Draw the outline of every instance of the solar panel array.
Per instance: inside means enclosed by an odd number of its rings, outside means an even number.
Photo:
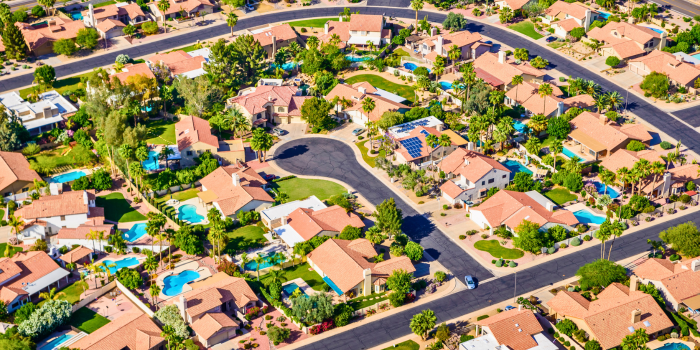
[[[425,130],[421,130],[420,132],[427,138],[430,133],[429,133]],[[432,144],[429,146],[434,147],[436,146],[436,144]],[[427,144],[427,140],[426,138],[426,142]]]
[[[398,133],[401,133],[408,132],[414,129],[415,127],[420,126],[427,126],[429,122],[429,120],[420,120],[412,122],[411,122],[404,124],[403,123],[399,129],[394,132]]]
[[[413,137],[408,139],[400,141],[400,142],[404,148],[408,151],[409,155],[414,158],[419,157],[421,154],[422,143],[419,138],[415,137]]]

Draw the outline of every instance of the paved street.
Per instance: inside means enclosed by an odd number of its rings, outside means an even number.
[[[350,146],[335,140],[324,138],[305,138],[288,142],[276,150],[274,157],[277,165],[286,171],[301,175],[310,175],[330,177],[347,183],[375,205],[393,196],[406,217],[403,229],[459,278],[471,273],[481,280],[491,275],[455,244],[450,241],[426,219],[418,214],[404,201],[358,163]],[[573,276],[579,267],[598,258],[600,254],[600,245],[593,245],[586,249],[525,270],[517,274],[517,292],[514,288],[516,276],[510,275],[480,284],[476,290],[464,290],[423,305],[415,310],[408,308],[404,311],[310,344],[300,349],[365,349],[388,342],[410,333],[410,318],[421,309],[430,309],[435,312],[440,323],[512,298],[515,292],[521,294],[541,289]],[[700,218],[687,215],[620,238],[614,242],[612,260],[619,260],[633,256],[649,249],[647,238],[658,239],[659,231],[686,221],[700,222]]]

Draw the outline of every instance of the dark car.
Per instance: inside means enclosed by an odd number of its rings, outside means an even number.
[[[266,174],[264,177],[265,180],[268,181],[273,180],[278,177],[277,176],[273,174]]]
[[[547,38],[546,41],[547,42],[549,43],[550,42],[556,41],[557,39],[556,37],[552,36],[551,36]]]

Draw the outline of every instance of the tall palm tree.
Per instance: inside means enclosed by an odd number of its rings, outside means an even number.
[[[615,183],[617,177],[615,173],[607,169],[603,169],[599,174],[599,176],[602,182],[605,186],[604,193],[604,195],[607,194],[607,187]]]
[[[461,107],[461,111],[464,112],[467,104],[470,93],[470,89],[472,84],[476,83],[477,79],[472,62],[467,62],[469,63],[464,64],[460,67],[460,71],[463,75],[462,80],[466,86],[464,98]]]
[[[631,172],[629,168],[625,167],[621,167],[616,171],[618,179],[623,185],[623,193],[626,189],[626,187],[629,182],[630,176],[631,176]]]
[[[149,288],[149,293],[152,298],[152,304],[156,306],[156,309],[158,309],[155,299],[160,293],[161,292],[161,288],[156,284],[151,284]]]
[[[653,175],[654,173],[653,185],[651,191],[652,198],[655,198],[652,196],[654,196],[653,192],[656,187],[657,180],[658,176],[663,174],[665,170],[665,166],[659,161],[655,161],[649,165],[649,170]]]
[[[257,256],[253,259],[256,263],[256,269],[257,277],[257,281],[259,281],[259,276],[260,278],[259,272],[261,264],[265,262],[265,260],[264,258],[260,256]]]
[[[424,5],[424,1],[422,0],[411,0],[411,7],[415,12],[415,23],[416,35],[418,32],[418,11],[422,10]]]
[[[444,59],[442,56],[438,56],[433,66],[433,73],[435,74],[436,82],[439,80],[440,74],[441,76],[445,69],[445,64]]]
[[[546,116],[546,98],[552,95],[553,91],[553,89],[551,85],[547,83],[542,83],[538,88],[538,92],[539,96],[543,98],[543,110],[542,114]]]
[[[646,179],[651,173],[650,168],[651,163],[646,159],[641,159],[633,166],[633,172],[636,172],[639,181],[638,188],[638,194],[641,194],[642,185],[642,181]]]
[[[270,270],[267,275],[268,276],[269,284],[272,284],[279,281],[280,282],[285,280],[284,274],[285,274],[283,270]]]
[[[532,116],[528,122],[528,126],[533,130],[534,134],[534,135],[538,135],[543,131],[547,129],[548,121],[547,117],[541,114],[537,114],[537,115]]]
[[[670,165],[678,159],[678,157],[677,153],[673,152],[667,154],[666,159],[667,163],[666,170],[670,169]]]
[[[162,26],[165,27],[165,17],[166,19],[165,13],[170,7],[170,2],[167,0],[159,0],[157,4],[158,9],[162,12],[163,16],[162,15],[163,21]]]
[[[16,236],[17,241],[19,242],[19,236],[21,229],[24,225],[24,221],[21,216],[10,215],[8,218],[8,225],[12,227],[14,232]]]
[[[438,137],[432,134],[428,134],[425,139],[426,139],[426,145],[429,149],[430,160],[432,164],[433,158],[433,149],[437,147],[439,143]]]
[[[170,228],[164,230],[164,235],[168,242],[171,242],[176,232],[174,229]],[[168,253],[169,259],[169,263],[172,262],[172,249],[169,249]]]
[[[462,53],[460,48],[456,45],[452,45],[449,50],[448,53],[448,58],[452,60],[453,64],[455,62],[461,57]]]
[[[51,288],[49,292],[42,292],[39,294],[39,298],[46,300],[59,300],[61,297],[66,295],[65,293],[61,292],[57,293],[57,289],[54,287],[55,288]]]
[[[153,285],[153,281],[152,277],[154,273],[158,268],[158,263],[153,255],[151,255],[146,258],[143,264],[144,269],[148,270],[149,276],[150,284]]]
[[[161,151],[159,155],[160,158],[166,161],[166,168],[169,168],[169,162],[168,158],[173,155],[174,155],[175,152],[169,147],[168,146],[164,146]]]
[[[41,196],[41,189],[46,187],[48,186],[47,182],[39,179],[34,179],[33,182],[34,188]],[[43,191],[46,192],[46,190]]]
[[[608,255],[608,260],[610,260],[611,252],[616,238],[622,235],[624,228],[623,224],[618,220],[612,222],[609,229],[610,233],[613,238],[613,240],[611,243]]]
[[[554,171],[555,173],[556,171],[556,162],[557,154],[561,153],[563,150],[563,146],[560,140],[556,140],[556,141],[551,147],[550,145],[550,149],[553,155],[554,167],[553,165]]]
[[[517,75],[512,78],[511,85],[512,85],[516,88],[515,99],[516,101],[514,102],[519,103],[517,102],[518,98],[518,91],[519,85],[523,84],[523,79],[522,75]]]
[[[452,144],[451,138],[446,134],[441,134],[443,135],[440,135],[438,143],[439,143],[439,145],[443,147],[443,150],[442,159],[444,159],[446,151],[446,148],[451,146]]]
[[[231,29],[231,37],[233,37],[233,27],[237,24],[238,20],[238,16],[232,11],[231,11],[227,14],[227,18],[226,20],[228,25]]]
[[[608,217],[600,226],[599,230],[595,232],[595,237],[601,240],[601,259],[605,258],[604,250],[605,252],[605,242],[610,238],[612,234],[611,225],[612,225],[609,218]]]
[[[374,110],[376,106],[376,103],[372,98],[366,97],[362,100],[362,109],[367,115],[367,119],[370,120],[370,118],[369,114]]]

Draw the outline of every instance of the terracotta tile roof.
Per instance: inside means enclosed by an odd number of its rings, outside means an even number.
[[[351,14],[349,24],[349,30],[354,31],[362,31],[377,32],[381,32],[383,28],[383,16],[379,15],[373,15]]]
[[[607,45],[604,47],[611,47],[615,52],[620,59],[626,59],[640,55],[643,55],[645,52],[638,44],[633,41],[625,41],[625,42],[614,44]]]
[[[411,108],[403,104],[392,101],[380,96],[373,94],[377,90],[367,82],[363,84],[356,84],[352,86],[344,84],[337,84],[325,97],[325,99],[330,101],[337,96],[340,98],[345,98],[351,101],[352,105],[345,110],[348,111],[358,111],[364,115],[367,115],[362,109],[362,100],[365,98],[369,98],[375,101],[375,108],[369,114],[369,119],[372,121],[378,121],[385,112],[390,111],[398,111],[401,109],[409,109]],[[361,87],[366,88],[365,93],[363,93],[358,90]]]
[[[499,79],[495,76],[485,71],[484,69],[480,68],[475,68],[474,70],[477,77],[478,78],[483,80],[490,85],[494,87],[498,87],[502,85],[506,85],[504,84],[506,83]]]
[[[175,126],[175,132],[178,148],[181,151],[199,142],[200,142],[213,147],[218,148],[218,141],[217,137],[213,135],[208,121],[195,116],[188,116],[181,119]]]
[[[575,107],[583,109],[589,108],[595,105],[595,99],[591,96],[587,94],[583,94],[574,96],[567,98],[562,101],[566,107]]]
[[[571,3],[571,4],[564,1],[558,1],[553,4],[546,10],[545,9],[545,14],[554,17],[558,16],[560,14],[565,14],[578,19],[581,20],[585,19],[587,7],[582,5],[583,4]],[[597,11],[591,9],[592,13],[597,13]]]
[[[112,19],[106,19],[99,23],[95,28],[103,33],[105,33],[114,28],[119,27],[126,27],[126,25],[120,21]]]
[[[452,153],[446,157],[439,163],[438,167],[446,173],[452,173],[456,175],[461,175],[468,179],[472,183],[479,181],[483,176],[495,169],[510,173],[510,171],[502,164],[492,158],[478,152],[466,150],[462,148],[458,148]]]
[[[173,14],[183,10],[190,12],[200,6],[214,6],[214,3],[207,0],[189,0],[179,1],[169,0],[170,5],[167,11],[165,11],[165,15]],[[161,15],[164,13],[156,6],[152,6],[151,8]]]
[[[85,223],[80,225],[76,228],[61,228],[58,233],[56,237],[59,241],[59,243],[61,239],[86,239],[87,234],[91,231],[104,232],[106,237],[114,232],[114,225],[112,224],[104,223],[104,217],[97,217],[99,218],[88,219]],[[98,207],[96,208],[91,208],[91,212],[96,209],[104,209]]]
[[[639,271],[643,274],[648,276],[644,277],[655,281],[660,281],[667,293],[671,295],[673,299],[680,303],[687,299],[695,297],[700,294],[700,272],[692,270],[692,264],[698,258],[690,259],[682,263],[670,264],[674,266],[666,266],[670,261],[662,259],[652,259],[656,261],[649,266],[646,271]],[[648,261],[638,267],[633,273],[641,277],[643,275],[637,274],[637,270],[647,263]],[[673,272],[669,274],[664,272],[668,271],[667,267],[673,268]]]
[[[365,93],[375,94],[378,90],[368,82],[359,82],[352,85],[353,88],[358,91],[361,88],[365,89]]]
[[[330,207],[314,211],[313,209],[299,208],[288,215],[287,222],[304,240],[308,240],[312,238],[323,231],[341,232],[348,225],[361,228],[365,226],[361,219],[356,214],[347,212],[342,207],[335,205]]]
[[[464,190],[451,180],[447,180],[444,184],[440,186],[440,190],[444,193],[448,195],[450,197],[454,199],[458,197],[460,194],[464,192]]]
[[[72,263],[77,261],[93,253],[93,250],[89,248],[82,246],[76,248],[59,257],[62,260],[67,263]]]
[[[615,282],[598,295],[598,299],[592,302],[585,301],[578,293],[564,291],[560,292],[546,304],[560,316],[568,316],[582,319],[587,324],[593,335],[601,344],[604,349],[609,349],[619,345],[624,337],[630,334],[629,327],[646,329],[647,333],[651,334],[670,327],[673,325],[655,301],[652,296],[638,291],[630,291],[628,287]],[[640,310],[642,314],[639,322],[632,323],[632,314],[633,310]]]
[[[671,276],[681,271],[675,271],[676,264],[666,259],[649,258],[633,270],[633,274],[643,279],[648,279],[658,281]],[[682,264],[678,264],[679,268]]]
[[[645,150],[637,152],[631,151],[624,149],[620,149],[604,159],[600,165],[609,170],[615,172],[622,167],[626,167],[631,170],[635,163],[641,159],[645,159],[652,163],[656,161],[666,164],[666,162],[660,157],[659,153],[653,150]]]
[[[137,3],[130,3],[130,4],[123,6],[119,7],[119,14],[122,15],[126,13],[131,19],[135,19],[135,18],[140,16],[144,17],[146,16],[144,12],[141,8]]]
[[[364,280],[363,273],[364,269],[371,269],[372,275],[377,276],[386,277],[395,269],[403,269],[409,272],[414,272],[415,268],[407,257],[395,258],[390,259],[378,264],[372,263],[367,260],[377,254],[371,242],[365,239],[359,239],[351,241],[335,239],[329,239],[313,251],[307,255],[307,258],[312,260],[315,265],[319,267],[322,272],[332,280],[335,285],[344,293],[351,289]],[[405,260],[408,259],[408,264]]]
[[[2,287],[0,290],[0,299],[8,305],[12,303],[18,296],[23,295],[29,294],[25,291],[21,289],[17,288],[6,287]]]
[[[607,44],[603,47],[612,47],[621,58],[627,58],[645,53],[642,49],[645,43],[655,38],[660,38],[660,34],[655,32],[651,29],[625,22],[610,22],[602,28],[598,27],[591,30],[587,33],[588,38],[596,39]],[[632,45],[631,42],[637,43],[637,45]]]
[[[583,134],[602,145],[608,150],[613,150],[628,139],[628,135],[613,127],[614,123],[610,121],[603,115],[590,112],[584,112],[571,121],[572,127],[572,132],[576,131]],[[585,142],[585,140],[577,140],[580,142]]]
[[[162,331],[151,318],[139,311],[133,311],[124,314],[85,337],[72,344],[71,348],[83,350],[120,350],[124,349],[139,350],[146,350],[155,348],[165,340],[160,335]]]
[[[226,314],[218,312],[216,313],[207,313],[192,324],[191,327],[197,335],[205,339],[209,339],[210,337],[224,328],[231,327],[237,328],[239,324]]]
[[[0,152],[0,190],[4,189],[17,181],[24,181],[31,182],[34,180],[42,180],[40,176],[35,171],[30,169],[30,165],[26,159],[21,153],[9,152]]]
[[[500,313],[483,320],[475,322],[481,326],[485,326],[489,328],[491,334],[495,337],[499,344],[504,345],[513,350],[527,350],[535,347],[538,345],[533,336],[542,332],[544,330],[531,310],[522,310],[512,309]]]
[[[187,312],[189,316],[194,318],[208,311],[229,301],[234,301],[238,308],[242,308],[251,301],[257,301],[258,298],[244,279],[235,277],[228,276],[228,278],[224,278],[214,283],[190,291],[183,294],[187,302]],[[166,304],[172,304],[180,298],[171,298]]]
[[[291,26],[287,23],[280,25],[271,27],[261,32],[254,34],[253,37],[256,40],[264,47],[272,44],[272,37],[274,36],[277,42],[281,42],[298,38],[297,37],[297,34]]]
[[[539,70],[531,66],[527,63],[516,64],[512,58],[508,58],[505,63],[499,63],[497,53],[486,52],[477,58],[474,62],[474,68],[483,70],[494,76],[508,85],[514,76],[526,74],[532,75],[536,77],[541,77],[545,75],[544,71]]]
[[[318,36],[319,40],[322,42],[328,42],[333,34],[337,34],[343,44],[350,39],[350,22],[327,21],[329,29],[327,34],[322,34]]]
[[[629,138],[637,140],[643,142],[650,142],[653,138],[644,125],[640,124],[623,124],[622,126],[614,125],[613,126],[622,132],[626,134]]]
[[[2,288],[12,288],[16,292],[20,291],[24,287],[23,283],[25,284],[34,282],[52,272],[61,268],[44,251],[31,251],[27,252],[17,252],[13,258],[0,258],[0,265],[9,269],[8,277],[5,279],[6,283],[3,283]],[[21,270],[20,275],[8,281],[7,278],[17,274],[16,266]],[[0,278],[5,278],[4,272]],[[10,260],[14,265],[8,262],[5,260]]]
[[[114,4],[93,9],[94,16],[96,20],[104,19],[109,17],[120,16],[128,15],[132,20],[139,16],[145,17],[146,16],[142,9],[135,3],[131,3],[131,4],[123,6],[118,7]],[[88,13],[87,9],[86,11],[82,11],[85,17]]]
[[[418,138],[421,144],[420,154],[416,156],[411,155],[405,147],[401,143],[397,152],[403,156],[406,161],[410,161],[424,157],[428,156],[436,147],[428,147],[426,139],[427,135],[423,132],[434,135],[439,138],[443,134],[435,128],[422,126],[418,126],[409,132],[407,136],[397,139],[398,142],[405,140],[413,138]]]
[[[144,75],[148,78],[155,79],[155,76],[149,67],[146,63],[140,63],[138,64],[128,65],[123,68],[123,72],[117,73],[110,76],[113,78],[117,78],[123,83],[128,83],[128,78],[133,76],[140,75]]]
[[[167,64],[178,62],[193,57],[186,52],[181,50],[174,51],[162,54],[157,54],[148,58],[147,60],[152,63],[157,63],[161,62]]]
[[[53,42],[62,39],[75,39],[79,30],[85,28],[85,27],[82,21],[73,21],[57,17],[48,18],[49,23],[48,27],[36,28],[28,24],[20,22],[15,23],[20,29],[24,37],[26,43],[30,50],[33,50],[49,42]]]
[[[301,115],[300,111],[304,100],[313,97],[307,96],[296,96],[298,88],[294,86],[260,86],[255,88],[255,91],[243,96],[238,96],[228,99],[229,105],[236,104],[242,107],[252,115],[266,111],[265,105],[270,103],[275,107],[287,107],[289,112],[285,114],[274,113],[277,115]]]
[[[531,0],[505,0],[505,1],[511,9],[515,10],[520,9],[530,1]]]
[[[204,63],[207,62],[205,57],[201,56],[196,56],[194,57],[177,62],[173,63],[167,65],[173,75],[177,75],[182,74],[196,70],[204,68]]]
[[[558,87],[551,85],[554,93],[550,96],[546,96],[546,105],[538,92],[539,85],[531,82],[524,82],[523,84],[510,89],[506,94],[506,96],[515,101],[534,114],[543,114],[548,116],[558,110],[558,103],[563,101],[563,99],[556,97],[562,95],[563,93]]]
[[[432,47],[437,46],[438,38],[441,37],[443,38],[443,49],[447,51],[454,45],[458,46],[460,49],[464,47],[470,47],[484,38],[478,33],[474,33],[467,31],[459,31],[457,32],[449,33],[437,35],[430,37],[424,39],[418,42],[419,45],[425,43]],[[443,55],[443,52],[435,52],[438,54]]]
[[[560,210],[554,213],[549,211],[526,193],[505,190],[501,190],[477,207],[469,209],[470,211],[481,212],[489,223],[491,227],[495,228],[505,224],[513,228],[519,225],[525,218],[529,221],[537,223],[541,226],[549,222],[563,224],[573,226],[579,222],[569,210]]]
[[[217,197],[212,201],[217,202],[223,213],[226,216],[234,214],[240,209],[253,200],[257,200],[269,202],[274,202],[272,198],[261,186],[267,183],[263,178],[252,169],[247,167],[242,169],[235,166],[229,166],[218,168],[199,181],[206,188],[206,192],[211,192]],[[238,186],[233,185],[233,174],[238,174],[240,180]]]
[[[666,75],[672,80],[683,85],[686,85],[694,81],[700,77],[700,67],[686,62],[679,61],[677,57],[670,53],[658,50],[654,50],[646,56],[631,60],[630,63],[638,62],[645,67],[645,71],[662,73]]]
[[[579,23],[575,18],[570,18],[560,21],[555,22],[551,25],[556,25],[564,29],[567,33],[574,29],[578,27],[582,27]]]
[[[6,281],[10,279],[21,272],[22,270],[12,259],[8,258],[0,258],[0,284],[2,284]]]
[[[89,191],[72,191],[57,195],[44,196],[28,205],[26,205],[16,211],[16,216],[20,216],[25,220],[66,215],[71,215],[86,214],[91,210],[88,203],[95,200],[94,190]]]

